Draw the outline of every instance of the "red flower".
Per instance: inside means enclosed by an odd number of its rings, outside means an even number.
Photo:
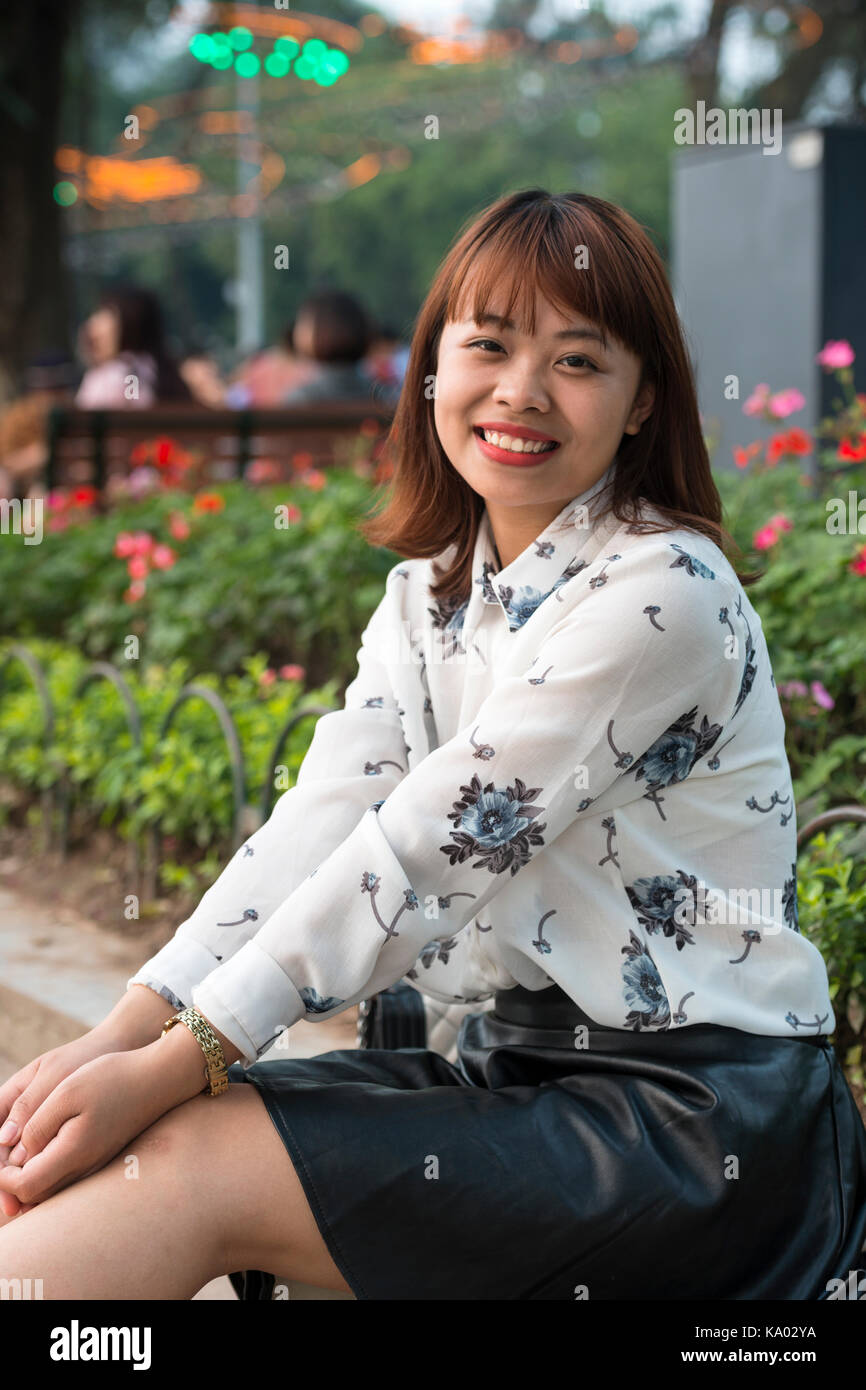
[[[186,519],[182,513],[176,512],[171,514],[169,525],[169,529],[173,537],[177,540],[186,540],[192,531]]]
[[[303,475],[302,480],[307,486],[314,490],[320,490],[324,488],[327,480],[325,474],[319,470],[311,469]]]
[[[155,461],[158,467],[162,467],[171,462],[174,446],[173,441],[166,438],[159,438],[155,444]]]
[[[744,447],[734,446],[733,451],[735,463],[738,468],[744,468],[748,466],[750,459],[760,452],[761,448],[760,442],[754,442]]]
[[[202,493],[197,495],[193,503],[193,510],[197,512],[218,512],[224,509],[225,505],[225,501],[223,497],[216,493]]]
[[[778,462],[779,458],[789,455],[801,456],[809,454],[812,450],[812,440],[808,433],[799,427],[795,427],[788,431],[772,436],[768,442],[766,458],[768,466],[772,467]]]
[[[860,434],[859,444],[855,447],[847,437],[841,441],[837,451],[837,456],[840,460],[857,461],[861,461],[866,460],[866,432]]]
[[[98,495],[97,489],[88,485],[78,487],[73,490],[71,495],[70,504],[74,506],[91,506],[96,499]]]
[[[150,567],[147,559],[144,555],[138,554],[134,554],[127,560],[127,567],[130,578],[134,580],[143,580],[147,577]]]
[[[302,681],[306,673],[304,667],[294,664],[287,664],[280,667],[279,674],[282,679]]]

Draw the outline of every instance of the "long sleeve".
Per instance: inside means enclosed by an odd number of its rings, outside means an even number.
[[[191,914],[177,928],[171,940],[141,967],[128,982],[149,985],[179,1009],[192,1000],[194,985],[231,958],[264,926],[278,907],[297,887],[352,831],[373,800],[386,797],[407,772],[408,758],[397,704],[385,665],[375,654],[377,632],[393,628],[391,570],[384,595],[362,635],[357,674],[346,690],[343,709],[320,716],[294,787],[280,795],[267,821],[241,846]]]
[[[620,778],[634,778],[636,794],[684,778],[736,715],[748,649],[730,581],[711,582],[671,561],[671,548],[643,541],[608,559],[598,575],[577,577],[578,595],[542,641],[525,671],[501,678],[463,729],[420,761],[377,805],[369,806],[349,834],[283,902],[237,953],[194,988],[193,1003],[239,1048],[248,1065],[295,1020],[328,1017],[404,977],[429,942],[454,937],[526,866]]]

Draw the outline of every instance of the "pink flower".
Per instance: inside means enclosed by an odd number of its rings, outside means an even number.
[[[177,540],[184,540],[189,537],[191,529],[184,515],[178,512],[173,512],[170,517],[169,528],[172,537]]]
[[[176,561],[176,553],[168,546],[164,544],[157,544],[154,548],[150,557],[153,566],[158,569],[167,569],[172,567]]]
[[[57,511],[62,509],[67,505],[68,499],[68,494],[64,491],[59,489],[49,493],[45,500],[46,507],[50,511]]]
[[[126,602],[130,603],[135,602],[143,597],[146,590],[146,586],[143,580],[136,579],[124,593],[123,597]]]
[[[262,685],[269,686],[275,682],[276,678],[276,674],[274,670],[270,668],[263,671],[259,679]]]
[[[747,399],[743,406],[743,413],[750,415],[760,415],[764,412],[770,393],[770,388],[768,384],[762,383],[755,387],[754,391],[751,396]]]
[[[148,555],[153,548],[155,543],[153,538],[148,532],[140,531],[133,534],[132,540],[131,553],[138,555]]]
[[[159,487],[160,480],[158,472],[152,467],[146,465],[137,468],[128,477],[128,491],[130,496],[138,497],[153,491]]]
[[[301,481],[313,490],[320,490],[325,487],[327,479],[325,475],[321,470],[313,469],[308,469],[302,476]]]
[[[48,525],[49,531],[61,531],[67,529],[69,525],[69,517],[61,515],[56,515],[50,518]]]
[[[817,704],[826,710],[830,710],[834,708],[835,702],[833,698],[826,689],[821,682],[816,680],[811,683],[810,687],[812,695]]]
[[[118,558],[126,558],[136,553],[135,539],[132,533],[123,531],[116,536],[113,552],[114,556]]]
[[[798,680],[780,683],[777,687],[780,694],[788,698],[796,696],[804,697],[808,695],[808,689],[805,683]]]
[[[806,402],[805,397],[796,388],[790,388],[777,393],[769,398],[767,405],[769,413],[775,418],[784,418],[796,411],[802,409]]]
[[[255,483],[268,483],[279,479],[281,470],[276,461],[269,459],[255,459],[247,467],[245,476],[248,481]]]
[[[827,370],[835,370],[850,366],[855,361],[855,354],[848,340],[829,340],[814,359]]]
[[[753,545],[755,549],[762,550],[768,549],[778,542],[778,533],[773,526],[768,524],[756,532],[753,538]]]
[[[127,566],[130,578],[134,580],[143,580],[147,577],[150,567],[147,559],[144,555],[138,554],[134,554],[128,559]]]
[[[286,511],[288,522],[300,522],[302,515],[301,510],[293,504],[287,504]]]
[[[866,575],[866,554],[861,552],[855,560],[849,565],[849,569],[854,573],[861,575]]]
[[[791,521],[783,514],[777,514],[770,518],[768,525],[778,530],[787,531],[793,529]]]
[[[306,675],[305,668],[299,665],[292,664],[282,665],[279,671],[280,677],[285,680],[289,680],[302,681]]]

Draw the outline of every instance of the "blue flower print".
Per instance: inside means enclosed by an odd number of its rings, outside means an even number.
[[[651,934],[661,931],[666,938],[675,937],[677,950],[682,950],[685,944],[695,944],[693,937],[685,924],[687,920],[696,921],[696,895],[698,883],[695,877],[678,870],[677,877],[662,875],[637,878],[633,884],[625,885],[625,890],[642,926]],[[692,901],[683,893],[683,889],[687,889]],[[676,915],[685,920],[676,921]]]
[[[547,824],[533,825],[533,821],[545,810],[543,806],[532,804],[532,799],[541,793],[542,788],[528,788],[518,777],[512,786],[498,788],[492,782],[483,787],[477,775],[473,775],[470,784],[459,787],[463,797],[453,803],[453,810],[447,814],[457,827],[450,834],[455,843],[439,846],[452,865],[477,856],[474,868],[486,867],[491,873],[499,873],[509,869],[513,877],[531,857],[530,845],[543,846],[542,832]]]
[[[434,628],[438,629],[443,645],[443,653],[446,658],[465,651],[461,640],[465,616],[468,606],[468,600],[461,600],[456,596],[435,599],[436,608],[428,608]]]
[[[636,781],[646,777],[648,789],[644,796],[653,801],[663,820],[666,818],[659,802],[664,799],[656,795],[657,790],[686,779],[697,764],[716,743],[722,731],[722,725],[710,723],[704,715],[698,730],[694,726],[699,708],[695,706],[678,718],[632,766]]]
[[[313,987],[303,987],[298,991],[304,1003],[308,1013],[320,1014],[339,1007],[346,1002],[341,998],[330,996],[323,999]]]
[[[499,593],[506,611],[509,627],[513,631],[518,630],[532,615],[548,595],[530,586],[525,586],[516,591],[507,586],[499,586]]]
[[[692,555],[677,543],[670,543],[671,547],[681,553],[669,568],[681,566],[692,576],[700,576],[706,579],[713,580],[717,577],[712,569]]]
[[[662,1031],[670,1026],[670,1006],[656,965],[645,946],[634,932],[629,931],[630,945],[620,948],[627,958],[621,967],[624,997],[629,1009],[625,1021],[625,1026],[637,1031],[643,1028],[655,1027]]]

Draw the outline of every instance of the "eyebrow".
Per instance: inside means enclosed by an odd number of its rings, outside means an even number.
[[[561,330],[552,335],[557,339],[596,340],[601,346],[606,347],[605,339],[598,330],[592,328],[576,329],[578,328]],[[485,313],[473,321],[479,326],[491,323],[502,328],[515,329],[516,325],[513,320],[489,313]]]

